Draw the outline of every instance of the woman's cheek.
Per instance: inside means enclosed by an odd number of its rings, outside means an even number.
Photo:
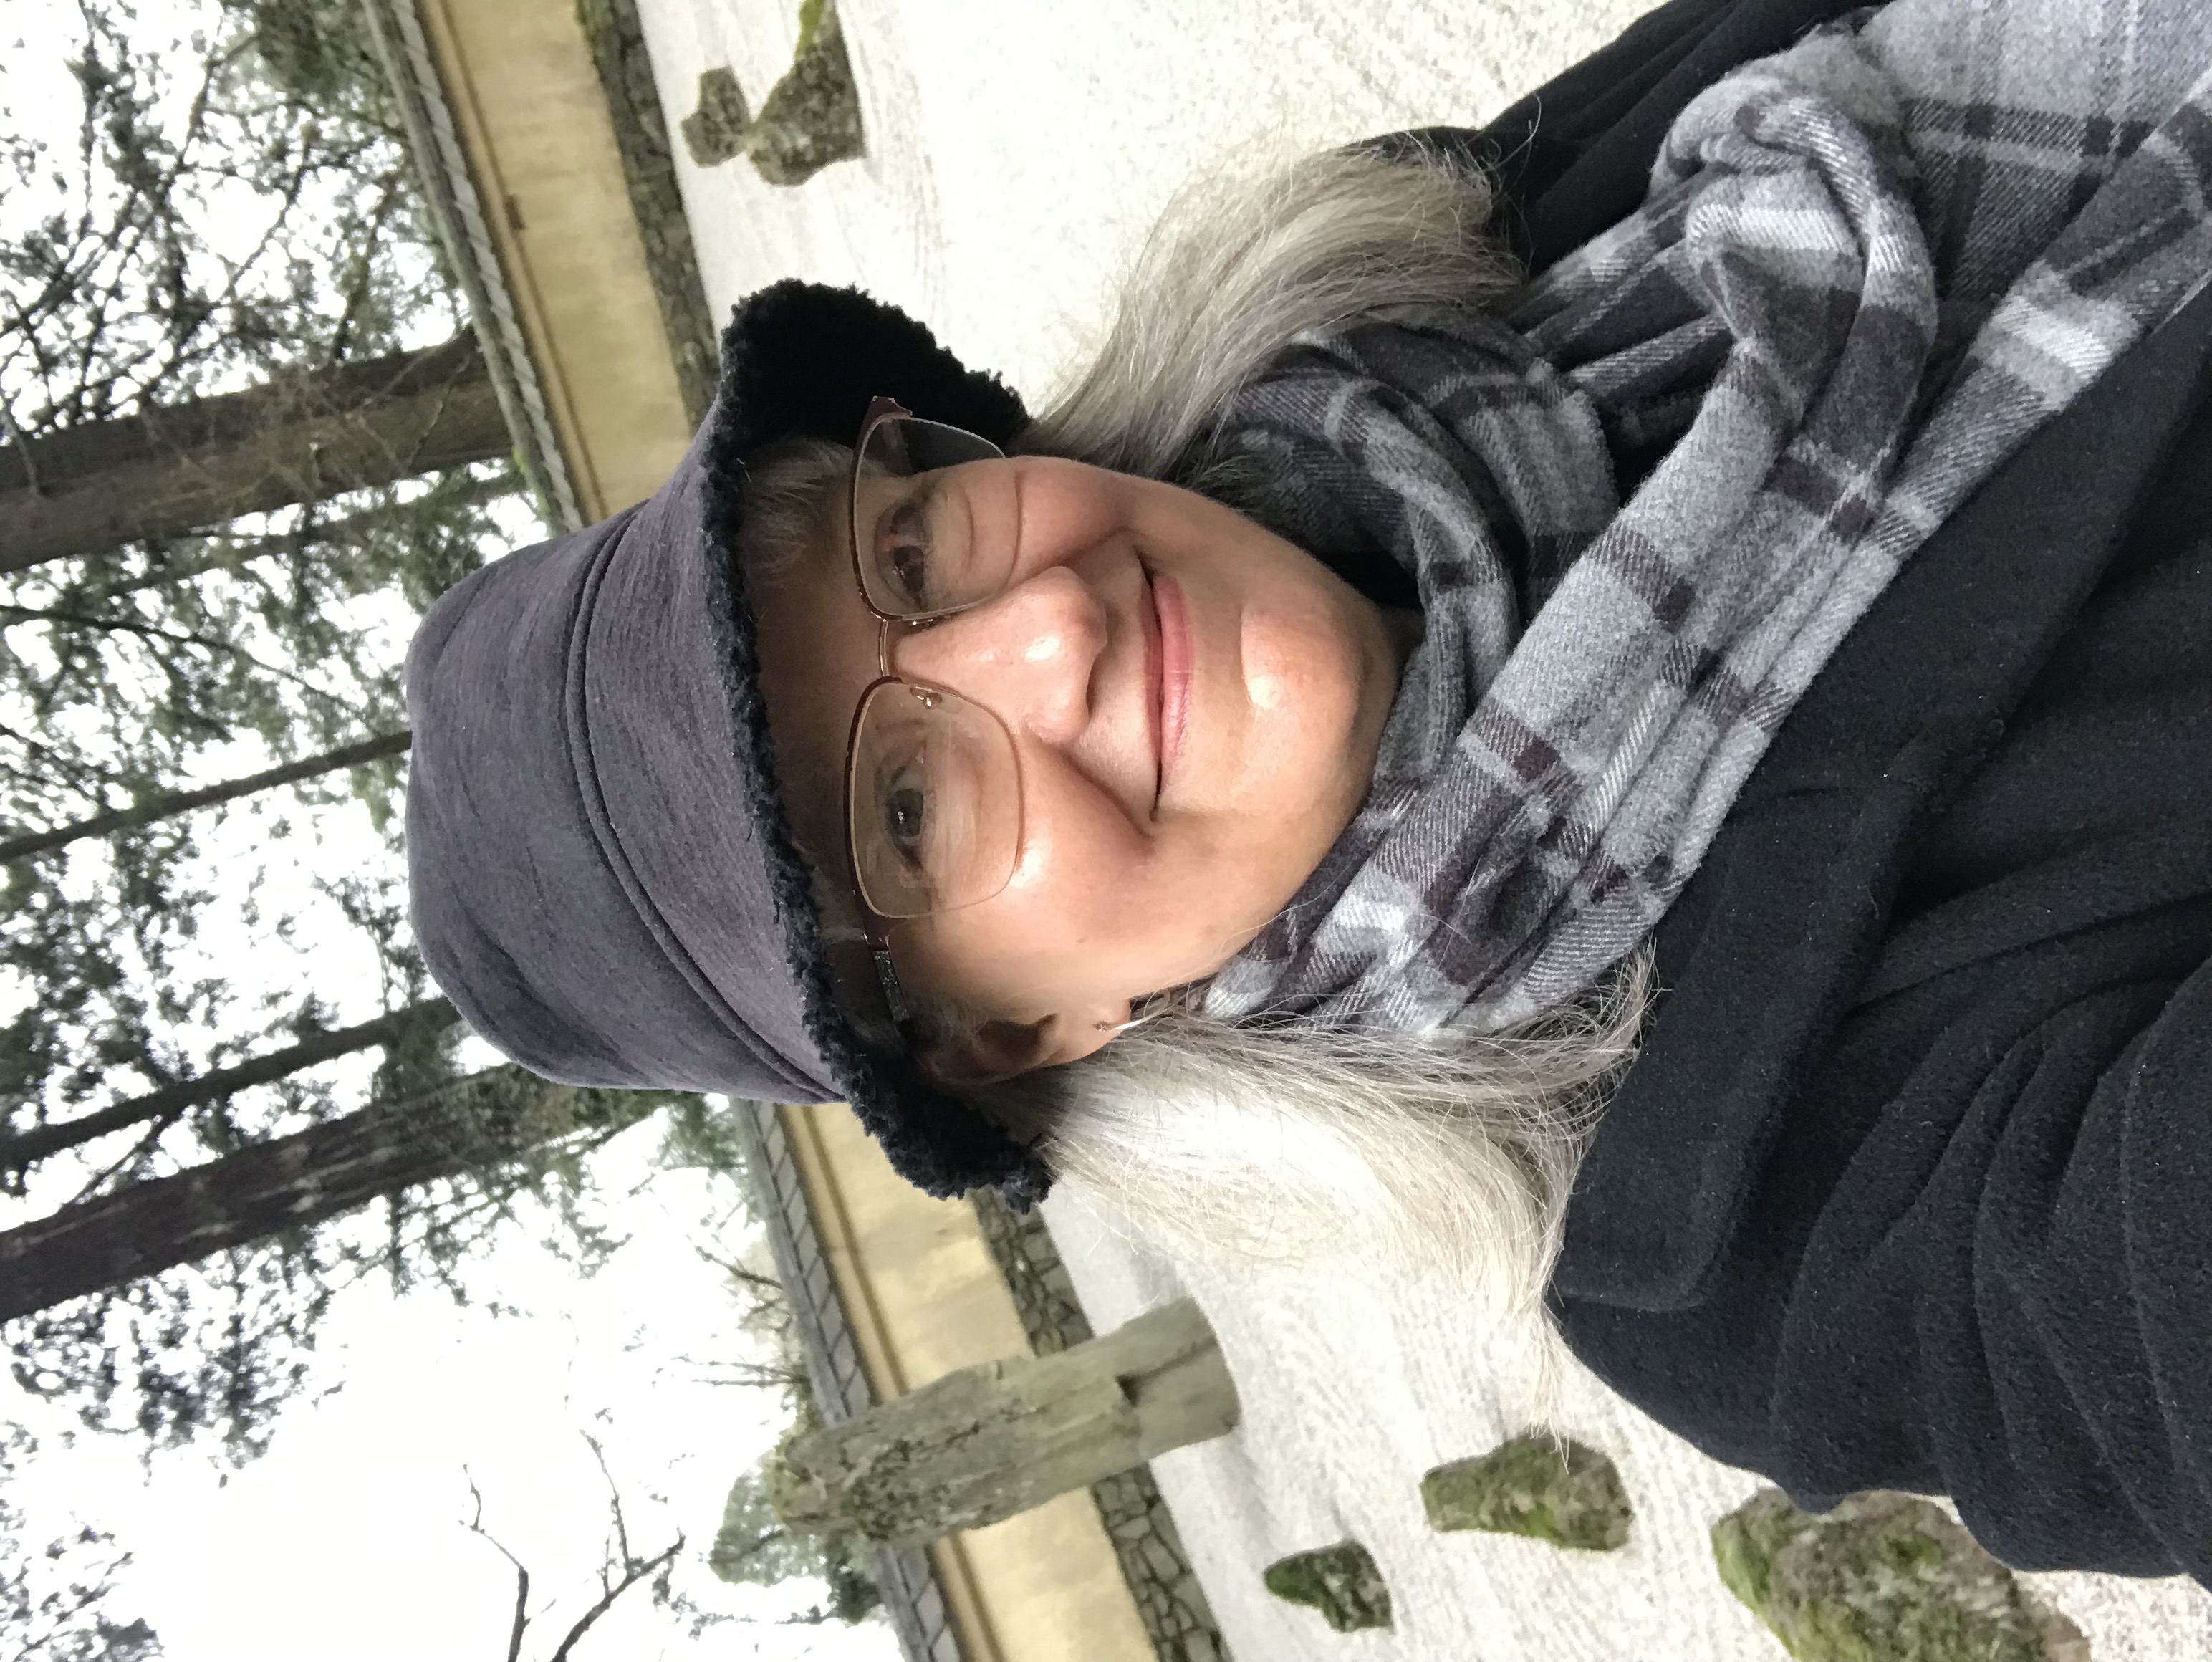
[[[1067,790],[1030,801],[1024,825],[1022,851],[1006,896],[1010,921],[1016,909],[1030,939],[1076,947],[1096,947],[1105,938],[1112,919],[1142,886],[1141,838],[1117,810],[1107,813]]]

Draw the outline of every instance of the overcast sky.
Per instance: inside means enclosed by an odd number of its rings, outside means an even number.
[[[170,1454],[142,1472],[135,1442],[94,1437],[48,1454],[12,1497],[57,1527],[67,1511],[114,1531],[138,1558],[112,1611],[151,1621],[177,1662],[252,1657],[410,1658],[496,1662],[504,1656],[515,1582],[506,1562],[461,1525],[471,1507],[465,1467],[483,1493],[487,1526],[527,1566],[549,1610],[543,1642],[526,1645],[526,1658],[541,1658],[592,1597],[607,1523],[606,1489],[579,1431],[596,1426],[621,1484],[635,1545],[650,1554],[682,1532],[689,1538],[678,1584],[710,1609],[747,1617],[690,1642],[638,1594],[598,1627],[578,1658],[721,1657],[888,1662],[898,1653],[888,1627],[778,1626],[819,1592],[805,1583],[771,1592],[725,1587],[703,1566],[726,1491],[781,1429],[780,1408],[768,1392],[710,1383],[711,1363],[748,1354],[737,1327],[742,1311],[698,1246],[734,1255],[746,1239],[714,1227],[728,1201],[694,1173],[661,1174],[609,1217],[631,1237],[599,1276],[580,1282],[518,1231],[471,1284],[529,1312],[501,1317],[458,1309],[436,1292],[398,1300],[368,1288],[340,1300],[317,1372],[326,1397],[288,1413],[269,1455],[229,1478],[200,1456]],[[657,1132],[646,1126],[605,1151],[599,1176],[616,1189],[646,1178]],[[52,1436],[52,1413],[10,1396],[14,1415]]]

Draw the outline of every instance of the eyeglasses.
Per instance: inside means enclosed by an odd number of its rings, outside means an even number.
[[[893,922],[969,907],[999,894],[1012,878],[1022,833],[1018,767],[1012,738],[997,715],[949,691],[907,680],[891,670],[893,630],[917,630],[994,599],[1008,587],[1015,563],[1012,536],[988,539],[975,534],[971,501],[943,488],[945,470],[1005,456],[998,446],[961,429],[917,418],[891,399],[878,396],[871,403],[854,448],[848,518],[855,581],[878,626],[878,677],[860,696],[848,740],[844,803],[850,874],[896,1016],[899,1001],[883,950]]]

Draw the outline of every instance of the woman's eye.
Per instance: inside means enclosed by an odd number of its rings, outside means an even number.
[[[927,502],[923,498],[908,497],[886,513],[879,527],[878,554],[879,566],[891,576],[908,604],[918,610],[928,605],[931,533]]]
[[[920,766],[908,765],[885,781],[879,795],[879,821],[889,843],[905,863],[918,869],[925,864],[925,844],[929,831],[928,794],[926,779]]]

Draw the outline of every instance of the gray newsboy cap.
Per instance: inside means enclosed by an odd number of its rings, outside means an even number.
[[[803,435],[850,443],[876,393],[1006,444],[1027,423],[1019,400],[995,378],[967,370],[910,317],[856,292],[787,281],[740,304],[724,337],[717,399],[675,474],[651,499],[595,526],[493,561],[441,596],[420,626],[405,667],[412,740],[406,831],[416,931],[432,974],[477,1032],[527,1068],[570,1084],[722,1092],[782,1102],[848,1099],[904,1177],[937,1195],[996,1184],[1023,1204],[1042,1194],[1049,1178],[1032,1154],[933,1085],[897,1044],[866,1045],[836,998],[809,881],[785,820],[757,674],[756,623],[735,557],[750,458],[774,441]]]

